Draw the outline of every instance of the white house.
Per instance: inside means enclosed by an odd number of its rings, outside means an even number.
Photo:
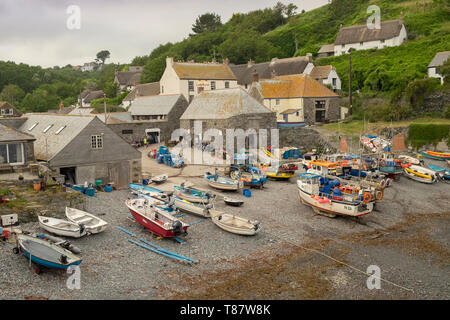
[[[341,80],[334,67],[330,65],[326,65],[328,66],[318,66],[314,67],[310,74],[309,74],[312,78],[321,83],[325,85],[329,85],[334,91],[339,90],[341,90]]]
[[[449,59],[450,55],[450,51],[447,51],[443,52],[438,52],[428,66],[428,77],[439,78],[442,85],[444,82],[444,77],[438,72],[438,68],[441,66]]]
[[[160,94],[164,95],[173,94],[183,94],[186,99],[191,102],[193,98],[203,91],[232,88],[238,87],[236,76],[233,73],[227,64],[217,63],[213,62],[209,63],[179,62],[175,62],[171,56],[166,59],[166,68],[160,80]]]
[[[81,71],[84,72],[90,72],[94,71],[94,69],[96,65],[94,62],[88,62],[90,63],[86,63],[81,67]]]
[[[398,20],[394,20],[381,22],[381,29],[369,29],[367,25],[359,25],[347,27],[341,27],[334,44],[334,55],[337,56],[348,53],[348,51],[352,48],[356,50],[379,49],[387,47],[392,47],[401,45],[405,41],[407,40],[407,32],[402,18]]]

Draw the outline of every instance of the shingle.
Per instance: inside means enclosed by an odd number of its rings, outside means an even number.
[[[271,111],[252,97],[244,90],[241,88],[235,88],[233,89],[226,89],[209,91],[205,91],[195,97],[185,112],[180,119],[184,120],[209,119],[227,119],[239,115],[247,114],[270,113]]]
[[[381,22],[381,29],[369,29],[366,24],[347,27],[341,28],[334,43],[336,45],[348,44],[364,42],[372,41],[385,40],[391,39],[395,37],[399,36],[401,30],[403,25],[403,19],[395,20]]]

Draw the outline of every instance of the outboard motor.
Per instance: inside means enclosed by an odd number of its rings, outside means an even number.
[[[65,255],[61,255],[59,260],[62,264],[66,264],[67,262],[67,256]]]
[[[253,222],[254,228],[256,230],[258,230],[260,227],[260,222],[256,220],[256,221]]]
[[[184,233],[183,226],[181,222],[181,221],[178,220],[174,222],[172,226],[173,228],[173,230],[176,235],[181,234],[183,234]]]
[[[80,230],[80,234],[83,234],[86,228],[84,224],[79,224]]]

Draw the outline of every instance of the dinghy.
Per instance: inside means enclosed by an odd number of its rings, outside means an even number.
[[[404,169],[404,172],[407,177],[416,181],[424,183],[428,183],[431,184],[436,182],[437,178],[436,174],[433,170],[425,168],[420,166],[413,165]]]
[[[205,178],[210,186],[217,189],[223,190],[227,190],[236,191],[243,188],[244,185],[242,181],[236,180],[229,177],[223,176],[217,174],[212,174],[208,172],[205,173]]]
[[[50,268],[61,269],[66,269],[70,266],[74,266],[79,265],[82,261],[82,259],[71,252],[57,245],[45,240],[23,234],[17,234],[18,248],[15,248],[15,253],[18,253],[18,250],[21,250],[27,258],[38,265]],[[35,271],[38,273],[39,269]]]
[[[436,166],[432,164],[428,164],[429,168],[435,172],[436,172],[436,174],[440,176],[444,179],[446,180],[450,180],[450,170],[443,167]]]
[[[77,238],[79,238],[85,235],[87,231],[85,225],[79,224],[73,222],[60,219],[53,218],[49,217],[39,216],[38,217],[40,227],[51,233],[62,236]]]
[[[130,200],[126,200],[126,205],[130,211],[131,214],[136,221],[154,234],[167,238],[174,237],[181,235],[185,235],[188,227],[188,225],[168,213],[149,204],[147,200],[143,199],[136,199]]]
[[[450,153],[445,153],[435,152],[428,150],[420,153],[422,154],[422,155],[429,158],[437,160],[450,160]]]
[[[102,232],[107,229],[108,224],[107,222],[89,213],[73,208],[66,207],[66,217],[71,221],[75,223],[82,224],[86,227],[87,232],[91,234],[97,234]]]
[[[215,197],[215,195],[209,192],[205,192],[191,188],[184,187],[183,183],[179,186],[175,185],[173,187],[175,190],[176,196],[184,200],[195,203],[202,203],[206,204],[211,202]]]
[[[241,235],[254,235],[258,233],[261,229],[259,221],[256,220],[252,221],[248,219],[238,216],[214,210],[211,210],[212,222],[222,229],[229,232]]]
[[[161,174],[163,175],[159,175],[151,178],[151,181],[157,184],[161,184],[167,181],[168,177],[168,174]]]
[[[410,163],[414,165],[420,165],[420,160],[416,158],[410,156],[404,155],[399,155],[398,157],[402,162],[403,163]]]
[[[238,207],[243,205],[244,203],[245,202],[241,200],[231,199],[233,198],[224,197],[224,201],[227,205],[234,206]]]
[[[136,191],[140,191],[157,192],[162,193],[163,191],[159,189],[140,184],[129,183],[128,185],[131,190],[135,192]]]

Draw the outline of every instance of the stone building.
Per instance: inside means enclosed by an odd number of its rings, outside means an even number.
[[[4,118],[5,117],[21,117],[22,115],[22,113],[16,108],[12,105],[7,102],[0,101],[0,117]]]
[[[172,132],[180,126],[180,118],[188,106],[188,102],[181,93],[172,95],[160,95],[144,97],[137,97],[129,108],[129,112],[123,113],[112,113],[108,114],[107,126],[129,143],[140,142],[146,137],[149,143],[166,142],[170,140]],[[104,115],[99,115],[99,118],[104,122]]]
[[[19,130],[33,136],[36,140],[35,145],[35,159],[41,161],[45,161],[50,168],[61,174],[65,175],[67,182],[81,184],[86,181],[93,183],[97,180],[101,180],[105,183],[113,183],[117,186],[125,186],[130,182],[138,182],[141,178],[141,153],[131,146],[103,123],[96,116],[86,115],[26,114],[25,119]]]
[[[140,79],[142,72],[142,67],[129,67],[129,71],[121,71],[115,70],[115,74],[114,81],[118,86],[118,90],[120,94],[126,91],[130,91],[134,89],[139,83],[140,85]]]
[[[297,75],[281,76],[268,80],[259,80],[257,74],[254,74],[254,81],[249,91],[250,95],[265,105],[270,110],[276,113],[279,125],[290,124],[299,124],[304,123],[308,125],[331,122],[340,120],[340,97],[335,93],[307,75]]]
[[[341,90],[342,86],[341,84],[341,80],[336,70],[333,66],[329,65],[325,66],[318,66],[314,67],[310,74],[311,77],[322,84],[330,86],[333,90],[334,91]]]

